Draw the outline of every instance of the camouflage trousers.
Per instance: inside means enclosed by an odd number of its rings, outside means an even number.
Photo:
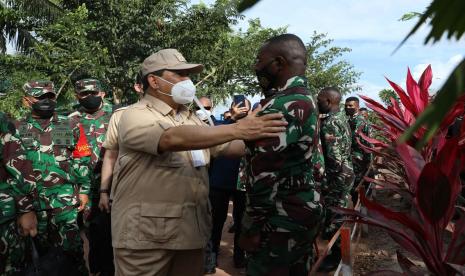
[[[83,244],[80,235],[80,231],[77,222],[77,218],[78,214],[77,207],[71,206],[67,207],[41,211],[37,211],[38,229],[38,233],[37,238],[38,242],[39,252],[46,252],[48,248],[56,247],[60,248],[72,258],[82,275],[88,275],[88,273],[83,256]]]
[[[365,175],[369,167],[370,162],[368,161],[363,160],[353,159],[353,165],[355,177],[355,181],[353,187],[351,191],[352,200],[355,207],[355,205],[358,199],[358,192],[354,189],[356,189],[358,185]],[[364,181],[364,187],[366,188],[368,187],[368,183]]]
[[[247,275],[252,276],[307,276],[313,260],[313,243],[318,233],[319,227],[314,228],[316,229],[303,232],[279,232],[261,233],[261,240],[259,249],[255,252],[248,252]]]
[[[7,222],[0,224],[0,275],[13,275],[19,271],[24,262],[25,246],[24,240],[18,233],[16,224],[16,220],[12,220]]]
[[[326,209],[323,227],[321,237],[324,240],[330,240],[341,226],[342,226],[342,222],[337,221],[342,218],[329,209],[329,207],[348,207],[349,200],[349,196],[353,185],[349,184],[341,187],[331,187],[326,195],[324,196],[325,208]],[[332,248],[330,253],[336,251],[340,251],[340,238],[338,238]],[[346,179],[347,183],[353,183],[353,174],[350,178]]]
[[[353,165],[355,177],[354,188],[358,185],[363,178],[369,167],[370,163],[370,162],[365,160],[353,159]]]

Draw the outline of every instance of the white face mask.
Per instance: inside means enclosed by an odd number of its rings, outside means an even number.
[[[207,122],[209,118],[210,118],[212,114],[211,111],[207,110],[197,110],[196,113],[197,117],[201,120],[205,122]]]
[[[190,79],[184,80],[174,84],[160,77],[157,77],[164,81],[173,85],[171,89],[171,95],[164,93],[160,91],[159,92],[165,95],[171,96],[173,99],[173,101],[179,104],[187,104],[192,103],[193,100],[195,96],[196,91],[196,87]]]

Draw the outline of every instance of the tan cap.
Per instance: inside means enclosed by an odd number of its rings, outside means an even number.
[[[142,64],[141,68],[141,72],[143,77],[150,73],[161,70],[186,70],[192,73],[200,73],[203,69],[203,64],[189,64],[183,56],[178,50],[174,49],[163,49],[153,54],[146,58]]]

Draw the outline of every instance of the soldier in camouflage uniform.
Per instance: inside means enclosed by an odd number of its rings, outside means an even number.
[[[59,116],[54,112],[56,103],[56,96],[53,85],[50,81],[30,81],[24,85],[25,96],[22,101],[33,111],[26,118],[16,123],[17,134],[25,150],[25,156],[17,156],[8,161],[11,170],[24,174],[24,181],[15,187],[17,194],[16,203],[19,213],[23,213],[17,220],[23,235],[37,236],[37,240],[39,253],[43,254],[53,247],[61,248],[65,253],[76,265],[83,275],[88,274],[83,258],[83,249],[77,222],[78,211],[83,210],[88,201],[88,196],[90,187],[89,170],[83,158],[91,154],[85,136],[81,135],[83,131],[78,122],[74,122],[68,118]],[[10,152],[15,152],[21,144],[16,143],[10,143],[4,146]]]
[[[325,208],[332,207],[348,207],[350,192],[352,188],[354,180],[354,175],[351,156],[351,132],[348,120],[344,113],[339,106],[341,99],[341,93],[335,88],[329,87],[322,90],[318,95],[318,105],[320,113],[325,115],[321,118],[320,136],[322,143],[325,162],[325,168],[326,174],[324,184],[322,188],[322,193],[325,204]],[[343,223],[335,223],[335,214],[326,208],[326,215],[325,224],[322,233],[323,240],[330,240]],[[340,240],[332,247],[331,252],[325,259],[323,263],[320,267],[321,271],[331,271],[337,267],[340,261]]]
[[[84,129],[91,151],[91,156],[85,159],[89,162],[91,184],[90,203],[90,213],[86,219],[88,223],[89,255],[89,265],[91,274],[100,273],[100,275],[114,275],[113,254],[113,250],[111,244],[111,233],[110,214],[101,211],[98,207],[100,196],[100,191],[101,173],[103,158],[105,149],[102,146],[105,139],[109,121],[112,113],[112,105],[104,101],[105,93],[101,82],[96,79],[83,79],[75,82],[75,87],[76,97],[80,105],[77,111],[69,115],[69,117],[80,122]],[[101,191],[108,193],[108,191]]]
[[[18,231],[16,223],[16,214],[14,186],[13,181],[22,181],[22,174],[9,171],[4,163],[10,153],[4,151],[4,145],[10,141],[14,141],[18,142],[17,138],[12,136],[15,134],[14,124],[9,120],[6,114],[0,112],[0,275],[12,275],[18,272],[24,261],[24,240],[18,235]],[[19,155],[24,152],[20,151],[15,153]]]
[[[352,198],[354,204],[356,203],[358,198],[358,194],[355,190],[356,187],[360,182],[362,180],[368,169],[371,161],[371,154],[364,151],[357,141],[358,140],[363,144],[367,146],[371,146],[361,137],[360,132],[367,136],[370,136],[370,128],[369,124],[366,119],[360,111],[359,103],[359,99],[356,97],[350,97],[346,99],[345,106],[345,112],[349,119],[349,124],[351,128],[352,138],[352,146],[351,150],[352,154],[352,159],[354,170],[355,175],[355,179],[354,186],[351,192]]]
[[[314,178],[324,170],[324,164],[320,163],[321,146],[319,137],[317,105],[314,99],[307,89],[307,82],[304,77],[306,68],[306,50],[302,41],[295,35],[285,34],[270,39],[260,48],[255,69],[260,85],[266,92],[267,98],[261,101],[262,110],[258,114],[282,113],[288,124],[286,131],[276,138],[264,139],[247,143],[246,153],[247,167],[247,205],[241,241],[241,245],[248,253],[247,275],[307,275],[312,259],[312,245],[319,231],[323,213],[323,208],[320,202],[320,191],[319,182]],[[321,164],[314,164],[315,160]]]

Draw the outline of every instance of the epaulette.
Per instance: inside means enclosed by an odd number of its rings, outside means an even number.
[[[114,113],[118,112],[123,111],[129,108],[129,106],[123,106],[125,107],[121,107],[114,110],[113,113]]]

